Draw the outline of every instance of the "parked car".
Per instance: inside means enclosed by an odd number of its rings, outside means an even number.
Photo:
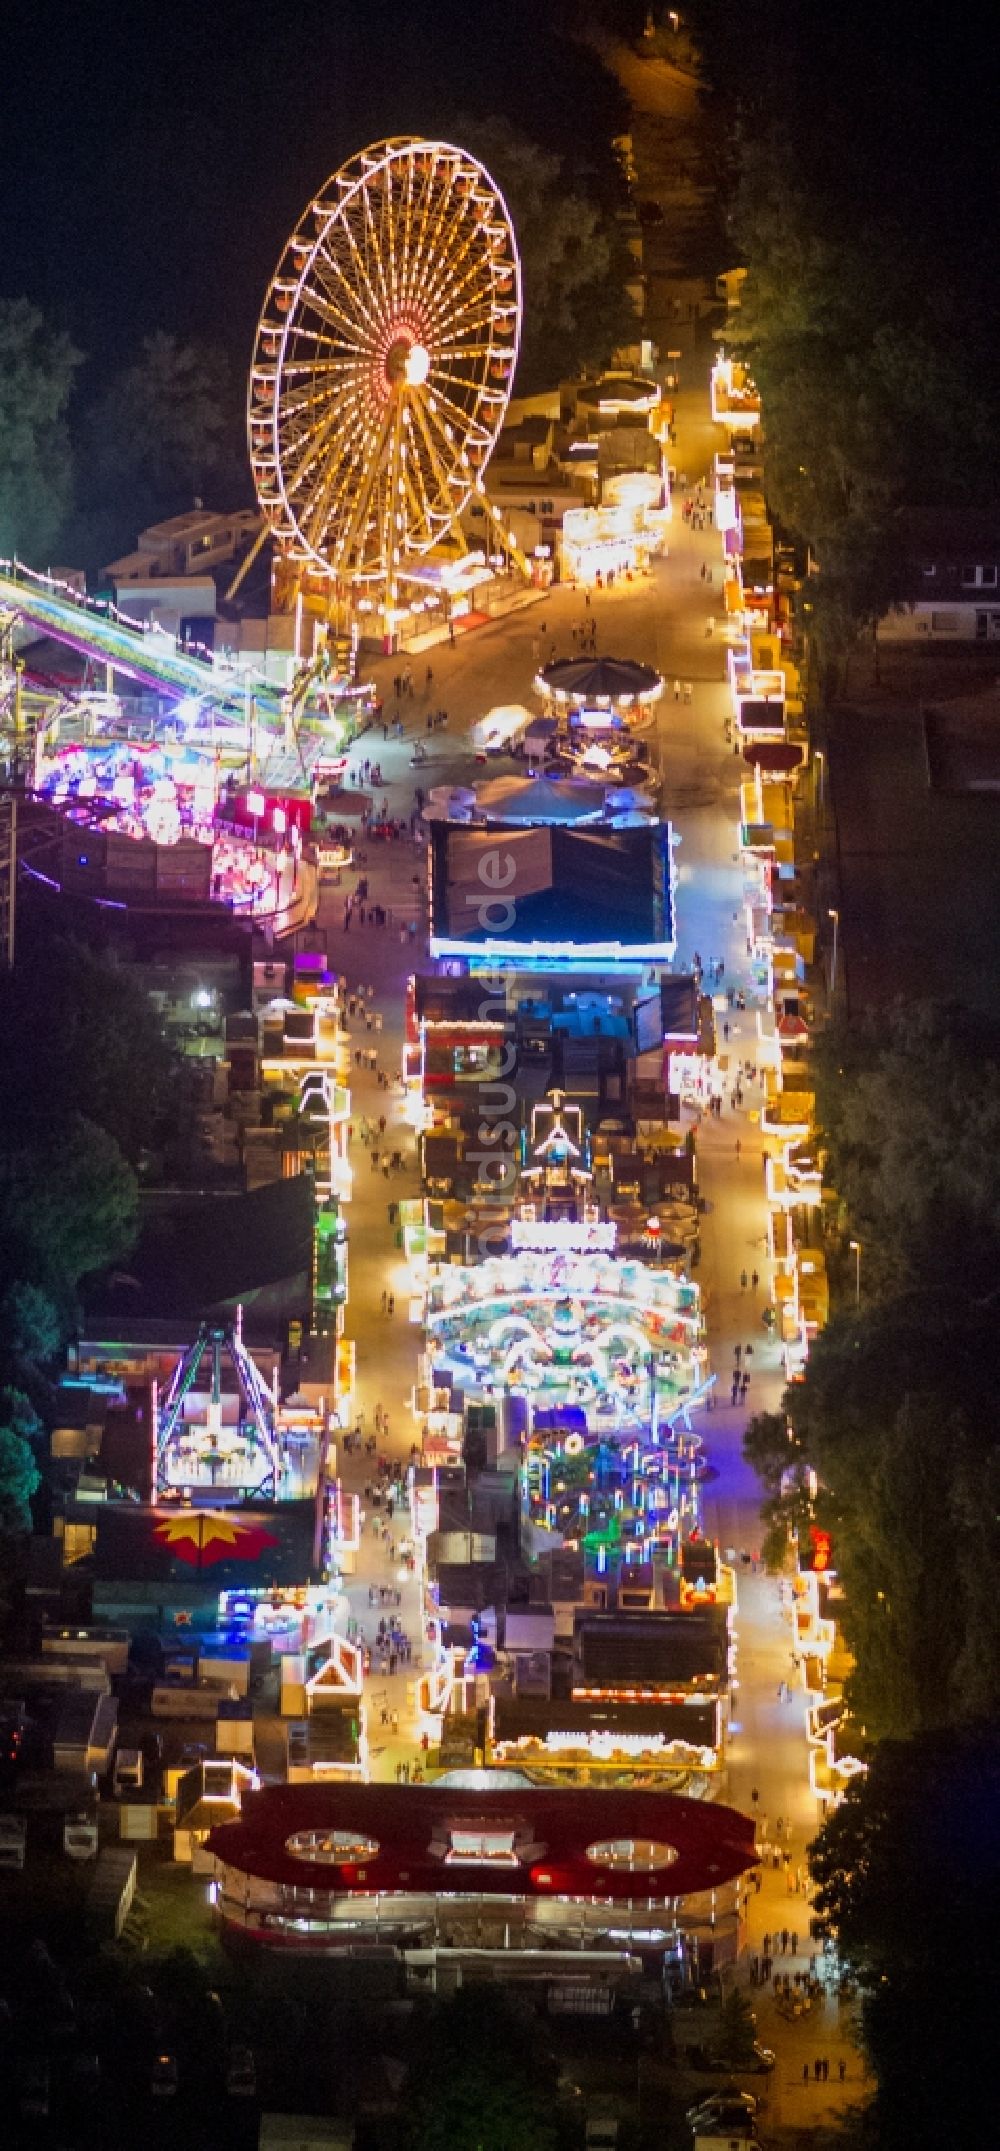
[[[755,2041],[748,2061],[735,2071],[731,2058],[716,2053],[702,2045],[693,2045],[686,2048],[686,2061],[694,2069],[708,2073],[744,2074],[749,2073],[758,2074],[769,2073],[775,2066],[775,2052]]]
[[[698,2102],[686,2111],[686,2118],[689,2125],[696,2128],[699,2122],[715,2119],[721,2122],[724,2128],[735,2117],[752,2119],[757,2113],[757,2101],[751,2094],[743,2092],[735,2085]]]
[[[19,2096],[19,2109],[23,2118],[47,2119],[50,2111],[50,2070],[48,2060],[38,2057],[26,2065],[21,2081]]]
[[[231,2047],[226,2065],[226,2091],[229,2096],[253,2098],[256,2094],[257,2082],[254,2052],[249,2046],[237,2044]]]
[[[100,2062],[98,2054],[92,2050],[80,2049],[73,2055],[70,2072],[74,2092],[85,2095],[97,2089],[100,2081]]]
[[[153,2098],[167,2098],[176,2096],[178,2086],[178,2068],[176,2056],[171,2052],[165,2051],[158,2054],[153,2061],[150,2079],[150,2090]]]

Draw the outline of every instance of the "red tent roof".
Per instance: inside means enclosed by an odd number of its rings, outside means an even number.
[[[227,1866],[260,1880],[331,1896],[355,1889],[367,1895],[404,1889],[414,1893],[467,1891],[529,1898],[580,1895],[614,1902],[637,1896],[675,1899],[720,1886],[755,1864],[754,1823],[731,1807],[653,1791],[518,1787],[461,1789],[442,1784],[414,1787],[351,1783],[268,1786],[246,1796],[239,1821],[221,1824],[208,1835],[208,1850]],[[512,1832],[517,1864],[448,1858],[454,1833]],[[591,1847],[631,1841],[669,1847],[673,1855],[651,1871],[606,1864],[587,1856]],[[306,1833],[336,1833],[369,1847],[362,1858],[335,1863],[289,1850],[289,1841]]]
[[[773,741],[759,740],[746,743],[742,750],[745,761],[752,766],[783,773],[792,771],[802,766],[805,760],[805,746],[785,739],[777,739]]]

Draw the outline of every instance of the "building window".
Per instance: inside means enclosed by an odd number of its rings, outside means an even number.
[[[451,1829],[448,1849],[445,1856],[445,1864],[466,1864],[517,1868],[519,1864],[513,1831],[467,1831]]]
[[[962,585],[967,588],[983,588],[996,589],[998,579],[998,570],[996,564],[990,565],[978,565],[965,567],[962,571]]]
[[[286,1840],[285,1850],[291,1857],[318,1864],[344,1865],[366,1862],[379,1854],[379,1842],[366,1835],[347,1830],[319,1831],[296,1832]]]
[[[932,633],[947,635],[953,635],[957,633],[958,627],[958,614],[952,611],[932,611],[930,617],[930,627]]]
[[[586,1857],[591,1864],[617,1872],[650,1873],[672,1865],[678,1858],[677,1849],[662,1841],[642,1839],[617,1839],[596,1842],[587,1847]]]

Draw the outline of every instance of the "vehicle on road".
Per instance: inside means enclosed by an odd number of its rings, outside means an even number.
[[[249,2046],[236,2044],[231,2047],[226,2064],[226,2091],[229,2096],[253,2098],[256,2094],[257,2080],[254,2052]]]
[[[735,2071],[731,2058],[720,2054],[703,2045],[690,2045],[685,2051],[685,2057],[690,2067],[707,2073],[748,2074],[765,2074],[773,2070],[776,2058],[774,2052],[755,2041],[749,2059]]]
[[[50,2110],[50,2070],[48,2061],[44,2057],[30,2061],[25,2069],[21,2083],[18,2103],[22,2117],[44,2119],[48,2117]]]
[[[153,2061],[150,2078],[150,2090],[153,2097],[159,2099],[175,2097],[178,2089],[178,2068],[176,2056],[171,2051],[165,2051],[158,2054]]]
[[[758,2102],[751,2094],[743,2092],[735,2084],[698,2102],[687,2110],[685,2118],[690,2126],[695,2127],[702,2121],[712,2119],[720,2121],[725,2125],[735,2116],[752,2118],[756,2115]]]

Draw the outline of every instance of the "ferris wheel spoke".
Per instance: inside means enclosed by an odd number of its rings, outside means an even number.
[[[350,248],[354,268],[367,296],[368,305],[362,309],[375,327],[379,324],[382,316],[382,301],[372,285],[354,227],[350,205],[345,209],[342,230]]]
[[[452,188],[446,182],[442,185],[434,219],[425,214],[412,258],[408,288],[404,292],[404,298],[416,299],[420,296],[427,270],[439,259],[446,216],[453,199]]]
[[[401,211],[401,243],[394,292],[394,303],[401,304],[408,285],[409,266],[415,219],[419,213],[415,201],[415,190],[418,183],[411,156],[405,163],[405,176],[401,181],[400,193]]]
[[[460,274],[456,265],[449,264],[443,271],[435,297],[439,309],[449,317],[460,317],[468,310],[492,318],[492,290],[481,272],[482,266],[477,260],[468,264],[465,274]]]
[[[366,448],[366,461],[353,501],[345,518],[343,541],[338,538],[334,556],[346,563],[360,533],[362,540],[374,499],[378,519],[385,513],[377,506],[379,490],[385,488],[391,454],[394,412],[388,405],[382,415],[375,441]]]
[[[468,438],[475,428],[475,413],[454,402],[441,385],[435,381],[433,390],[435,401],[443,407],[460,435],[460,439],[452,444],[454,449],[464,449]],[[482,431],[488,430],[483,426]]]
[[[423,251],[423,238],[426,233],[434,192],[434,172],[430,171],[422,175],[422,184],[414,213],[409,222],[399,294],[400,304],[411,303],[416,294],[414,286],[414,265]],[[412,154],[408,161],[410,172],[414,171]]]
[[[439,280],[439,288],[443,290],[448,283],[453,282],[464,262],[468,260],[471,251],[479,236],[479,228],[473,218],[460,243],[449,249],[446,266]],[[445,202],[442,206],[442,213],[447,206]],[[435,246],[439,237],[435,234]]]
[[[318,292],[310,291],[311,302],[324,319],[331,315],[341,323],[349,337],[356,342],[378,336],[378,308],[366,296],[354,275],[348,273],[350,264],[333,251],[328,237],[321,252],[317,250],[311,266],[311,274],[320,288]],[[340,230],[345,240],[352,241],[346,215]]]
[[[329,551],[330,564],[335,571],[344,567],[349,560],[358,527],[363,520],[377,477],[385,430],[384,426],[352,503]],[[309,520],[309,530],[311,541],[317,550],[327,531],[334,498],[334,481],[339,472],[330,477],[318,497]]]
[[[317,401],[292,412],[293,419],[299,422],[288,428],[288,443],[293,453],[300,438],[309,444],[314,453],[320,453],[335,428],[344,429],[346,416],[344,399],[327,396],[322,412]]]
[[[348,464],[351,450],[355,442],[363,443],[365,430],[361,412],[351,413],[338,405],[318,431],[313,427],[305,428],[297,435],[293,433],[286,451],[286,491],[290,497],[306,479],[311,468],[322,455],[335,427],[339,429],[332,453],[326,459],[329,476],[334,476],[338,468]],[[296,449],[302,450],[296,460]]]
[[[425,409],[422,399],[414,399],[412,406],[416,423],[422,435],[444,513],[450,520],[452,511],[447,472],[438,446],[435,442],[430,413]]]
[[[368,243],[365,250],[366,259],[371,258],[374,275],[377,279],[381,305],[387,314],[392,312],[391,286],[386,281],[384,265],[384,241],[376,232],[372,212],[372,205],[369,190],[365,189],[362,194],[362,204],[365,229]]]
[[[424,431],[420,423],[419,399],[412,399],[408,411],[409,452],[407,462],[407,474],[411,495],[416,504],[416,510],[421,521],[430,523],[441,516],[440,490],[437,475]]]

